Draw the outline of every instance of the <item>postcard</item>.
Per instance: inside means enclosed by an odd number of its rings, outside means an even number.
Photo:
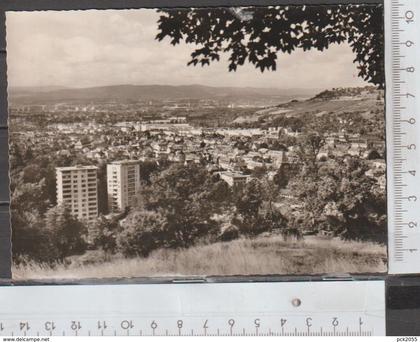
[[[387,271],[387,234],[384,89],[385,85],[383,5],[350,4],[342,5],[320,5],[107,10],[7,12],[7,45],[13,278],[17,280],[156,277],[351,274],[383,273]]]

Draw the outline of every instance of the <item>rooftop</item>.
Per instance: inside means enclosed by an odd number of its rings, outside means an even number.
[[[114,161],[109,163],[109,164],[114,165],[126,165],[139,164],[140,162],[140,160],[130,160],[126,159],[128,160]]]
[[[246,175],[236,172],[226,171],[222,171],[218,173],[221,175],[223,175],[234,178],[248,178],[249,176],[250,175]]]
[[[69,167],[56,167],[56,170],[59,171],[71,171],[88,170],[96,170],[99,168],[95,166],[71,166]]]

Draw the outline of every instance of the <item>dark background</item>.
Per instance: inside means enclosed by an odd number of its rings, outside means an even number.
[[[368,4],[383,3],[383,0],[324,0],[320,1],[302,0],[169,0],[144,0],[140,1],[134,0],[0,0],[0,284],[11,285],[11,238],[9,208],[8,149],[7,106],[7,84],[5,11],[63,10],[78,9],[105,9],[110,8],[114,9],[172,7],[191,7],[240,6],[290,4],[298,5],[305,4],[321,4],[357,3]],[[387,288],[387,335],[420,335],[420,277],[411,276],[403,277],[386,276]],[[284,279],[271,279],[272,280],[288,280]]]

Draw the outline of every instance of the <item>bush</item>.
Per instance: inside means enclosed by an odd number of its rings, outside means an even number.
[[[67,257],[64,259],[64,263],[70,267],[71,267],[75,268],[92,264],[104,263],[105,262],[111,261],[111,256],[104,251],[102,250],[89,250],[91,251],[87,251],[82,255],[75,255]]]

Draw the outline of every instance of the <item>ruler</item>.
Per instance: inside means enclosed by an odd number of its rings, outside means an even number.
[[[167,335],[243,335],[302,336],[360,336],[385,335],[385,285],[383,281],[320,281],[314,282],[163,284],[20,286],[0,287],[0,336],[38,336]],[[420,0],[385,0],[387,137],[389,244],[389,272],[393,274],[420,273],[420,130],[419,103],[417,99],[420,82]]]
[[[385,286],[383,281],[320,281],[316,282],[241,283],[161,284],[106,285],[16,286],[0,288],[0,335],[28,336],[121,335],[260,335],[285,336],[360,336],[385,335]]]
[[[419,106],[420,66],[420,0],[390,0],[385,2],[386,72],[386,96],[388,181],[388,221],[389,243],[389,273],[396,274],[420,273],[420,110]]]

